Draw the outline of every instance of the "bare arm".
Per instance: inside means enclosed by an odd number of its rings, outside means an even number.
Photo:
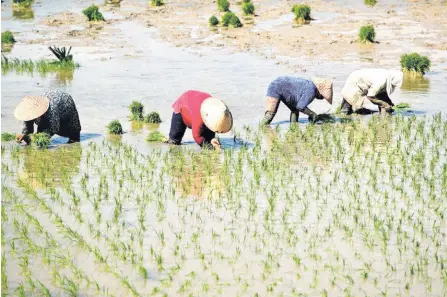
[[[272,97],[267,97],[266,104],[266,109],[264,117],[262,121],[262,125],[269,125],[272,121],[278,109],[280,102],[280,100]]]

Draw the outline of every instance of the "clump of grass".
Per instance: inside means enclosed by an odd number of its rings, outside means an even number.
[[[44,148],[48,147],[51,141],[49,135],[45,133],[36,133],[31,136],[31,143],[35,146],[40,148]]]
[[[377,2],[377,0],[364,0],[364,3],[369,6],[375,6]]]
[[[83,14],[87,16],[89,21],[103,21],[105,20],[101,12],[99,12],[99,8],[95,5],[92,5],[87,8],[83,10]]]
[[[365,43],[371,42],[371,43],[375,41],[375,30],[373,26],[371,25],[361,26],[359,33],[359,41]]]
[[[131,120],[138,121],[143,121],[144,119],[143,113],[144,111],[144,106],[141,102],[135,101],[134,101],[129,105],[129,109],[131,113]]]
[[[112,120],[107,126],[109,135],[110,134],[119,135],[123,134],[123,131],[121,123],[117,120]]]
[[[245,15],[253,15],[255,11],[255,7],[253,3],[250,1],[246,2],[244,2],[242,8],[243,11]]]
[[[164,5],[164,1],[162,0],[151,0],[151,5],[156,6],[160,6]]]
[[[162,121],[158,112],[151,112],[145,117],[145,121],[146,123],[155,124],[161,123]]]
[[[33,0],[13,0],[13,5],[20,7],[27,8],[31,7],[31,6],[33,2]]]
[[[213,16],[210,17],[208,23],[209,21],[209,25],[213,26],[217,26],[219,23],[219,21],[217,17],[213,15]]]
[[[311,20],[311,15],[310,17],[311,11],[311,9],[309,5],[305,4],[294,4],[291,10],[295,15],[295,20],[299,20],[306,21]]]
[[[398,104],[394,106],[393,105],[393,110],[398,111],[396,112],[400,112],[408,110],[412,106],[408,103],[400,103]]]
[[[400,63],[403,70],[411,73],[418,74],[425,74],[430,69],[431,63],[428,57],[426,56],[422,56],[417,53],[411,53],[409,54],[405,54],[401,56],[401,58]]]
[[[22,60],[17,58],[8,58],[2,55],[2,74],[5,74],[9,72],[14,70],[18,73],[23,73],[27,72],[32,74],[35,70],[36,71],[42,74],[50,72],[71,71],[80,66],[79,64],[72,61],[55,61],[42,59],[37,61],[34,61],[30,59],[26,59]]]
[[[1,133],[1,140],[4,141],[10,141],[15,140],[15,135],[11,133],[6,132],[2,132],[4,133]]]
[[[149,133],[146,139],[146,141],[151,142],[162,142],[167,140],[166,136],[164,136],[161,132],[157,131],[153,131]]]
[[[11,31],[3,31],[1,37],[1,43],[4,44],[12,44],[16,42]]]
[[[230,6],[230,2],[227,0],[217,0],[217,2],[218,10],[222,12],[226,12],[229,11]]]
[[[242,27],[242,22],[241,24],[240,20],[233,12],[229,11],[222,16],[222,25],[226,27],[231,26],[235,28]]]

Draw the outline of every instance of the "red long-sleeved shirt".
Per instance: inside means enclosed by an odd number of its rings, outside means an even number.
[[[185,124],[188,128],[192,129],[193,138],[197,144],[202,145],[205,140],[209,142],[215,135],[215,133],[208,129],[204,123],[201,115],[200,110],[202,104],[205,99],[212,97],[211,95],[200,91],[189,90],[184,93],[176,100],[172,106],[174,110],[174,113],[180,113]]]

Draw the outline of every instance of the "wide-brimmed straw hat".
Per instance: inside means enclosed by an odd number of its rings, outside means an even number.
[[[204,123],[211,131],[219,133],[225,133],[229,132],[233,124],[233,120],[232,115],[225,103],[219,99],[210,97],[203,101],[200,111]]]
[[[315,84],[319,92],[323,97],[325,99],[331,104],[332,104],[333,94],[333,81],[329,79],[319,78],[315,77],[313,78],[312,79],[313,83]]]
[[[33,120],[41,116],[48,110],[49,106],[49,99],[45,97],[41,96],[25,96],[19,104],[15,109],[14,114],[15,118],[22,121],[28,121]]]

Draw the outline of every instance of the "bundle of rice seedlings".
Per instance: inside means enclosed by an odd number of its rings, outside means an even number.
[[[1,140],[4,141],[10,141],[15,140],[15,134],[10,133],[6,132],[2,132],[4,133],[1,133]]]
[[[167,137],[162,134],[161,132],[157,131],[153,131],[149,133],[146,139],[146,141],[151,142],[163,142],[167,140]]]
[[[42,148],[47,148],[49,145],[51,141],[49,135],[45,133],[36,133],[31,136],[31,142],[35,147]]]

